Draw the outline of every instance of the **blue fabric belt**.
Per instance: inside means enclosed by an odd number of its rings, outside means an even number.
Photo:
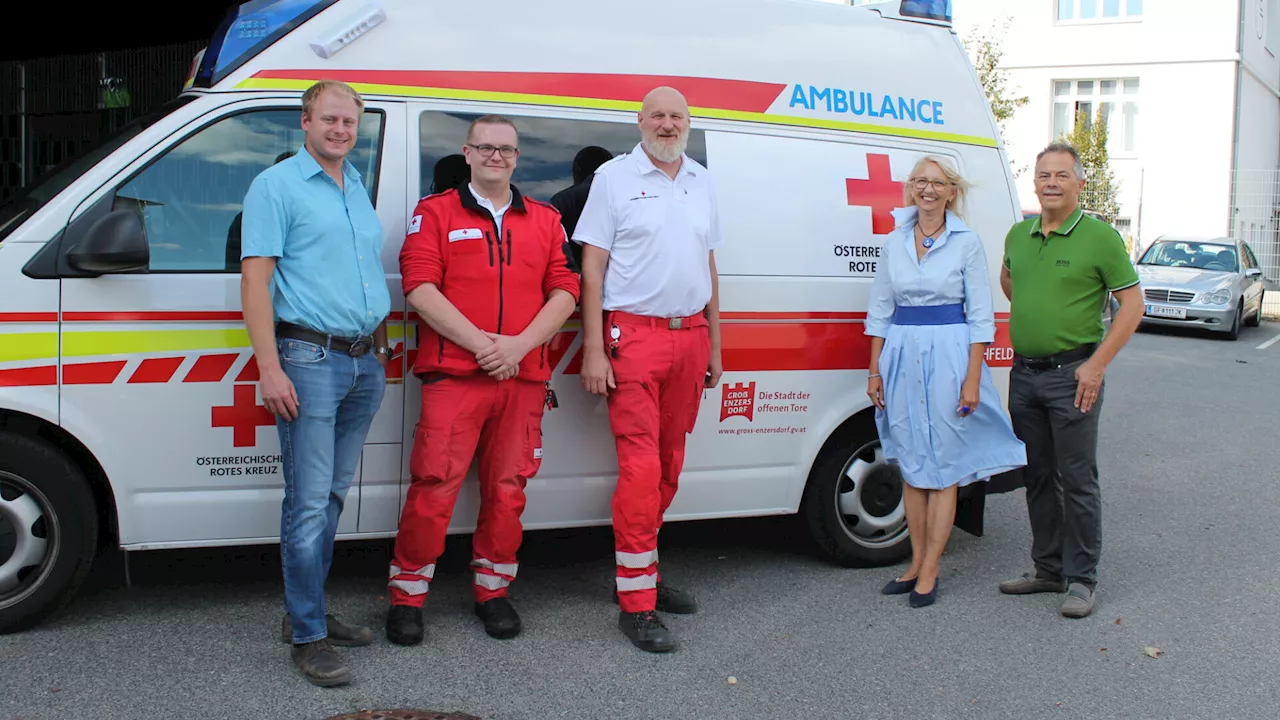
[[[896,306],[892,324],[903,325],[933,325],[964,324],[966,320],[963,302],[954,304],[927,306]]]

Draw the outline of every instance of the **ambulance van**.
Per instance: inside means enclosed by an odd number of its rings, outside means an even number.
[[[238,304],[241,201],[254,176],[302,146],[300,95],[324,77],[349,82],[367,101],[351,161],[364,178],[386,232],[382,258],[394,303],[389,327],[398,355],[339,523],[341,540],[393,537],[409,481],[409,453],[420,408],[419,381],[410,374],[416,335],[400,289],[398,253],[415,202],[449,180],[471,118],[490,112],[514,118],[522,141],[514,181],[523,193],[543,200],[572,184],[572,158],[586,145],[624,154],[640,140],[635,114],[647,90],[666,83],[687,95],[693,119],[688,153],[716,177],[725,245],[718,253],[725,373],[721,385],[706,391],[669,521],[792,514],[807,527],[822,555],[843,566],[875,566],[898,561],[910,552],[899,477],[881,455],[865,386],[870,351],[863,324],[872,279],[912,162],[927,152],[947,156],[974,182],[968,220],[985,241],[1000,333],[987,355],[1003,395],[1011,365],[1005,300],[997,282],[1003,237],[1020,212],[1009,164],[978,78],[953,29],[947,0],[897,0],[854,6],[808,0],[651,0],[638,4],[576,0],[253,0],[234,10],[192,65],[191,77],[175,99],[31,186],[0,210],[0,631],[28,629],[69,600],[103,547],[134,551],[278,543],[282,486],[278,435],[259,395],[257,370]],[[581,326],[573,319],[547,346],[560,405],[546,414],[540,474],[528,485],[527,529],[608,525],[617,463],[604,400],[581,389]],[[451,532],[472,532],[479,502],[473,475],[461,495]],[[981,534],[981,494],[965,501],[956,525]]]

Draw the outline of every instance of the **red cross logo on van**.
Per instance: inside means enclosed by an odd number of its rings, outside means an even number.
[[[848,206],[872,207],[872,234],[877,235],[885,235],[890,233],[895,226],[891,211],[901,206],[903,195],[903,183],[893,181],[891,172],[889,155],[880,154],[867,154],[868,179],[846,179]]]
[[[256,445],[257,427],[275,426],[275,416],[262,405],[257,405],[256,394],[256,384],[238,384],[234,386],[232,406],[216,406],[212,408],[212,427],[231,427],[233,431],[233,447],[252,447]]]

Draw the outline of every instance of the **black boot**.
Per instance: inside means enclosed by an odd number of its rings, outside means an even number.
[[[638,613],[620,612],[618,623],[620,629],[635,646],[643,650],[656,653],[673,651],[677,645],[673,634],[667,629],[654,611],[647,611]]]
[[[392,605],[388,612],[386,622],[386,636],[389,641],[397,645],[412,646],[421,643],[424,636],[421,608],[402,605]]]
[[[474,608],[475,614],[483,620],[486,633],[497,639],[508,639],[516,637],[521,632],[522,626],[521,619],[513,606],[506,597],[498,597],[483,603],[475,603]]]
[[[696,600],[692,594],[686,591],[671,587],[664,581],[658,581],[656,592],[656,610],[676,614],[695,614],[698,608]],[[618,603],[618,594],[616,586],[613,591],[613,602]]]

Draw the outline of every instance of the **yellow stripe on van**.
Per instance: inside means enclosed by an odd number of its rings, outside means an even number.
[[[22,333],[0,334],[0,362],[13,362],[43,359],[56,359],[58,354],[58,333]]]
[[[63,357],[82,357],[102,355],[123,355],[151,353],[200,351],[250,348],[251,343],[246,329],[208,329],[202,330],[128,331],[101,331],[67,332],[63,338]],[[0,350],[0,361],[57,356],[57,338],[55,334],[48,334],[52,337],[50,354],[10,358],[6,354],[7,346]],[[389,324],[387,328],[389,341],[401,339],[405,332],[400,324]]]
[[[123,331],[68,332],[63,335],[63,357],[80,357],[102,355],[122,355],[167,352],[180,352],[219,349],[244,348],[250,346],[248,334],[245,329],[227,329],[223,330]]]
[[[360,94],[516,103],[532,105],[634,111],[639,111],[641,102],[549,95],[539,95],[491,91],[479,91],[390,84],[349,83]],[[966,144],[995,148],[998,142],[992,138],[919,129],[895,127],[825,119],[698,107],[690,107],[691,115],[720,119],[815,128]],[[236,86],[241,89],[305,90],[314,84],[315,80],[263,78],[247,78]]]

